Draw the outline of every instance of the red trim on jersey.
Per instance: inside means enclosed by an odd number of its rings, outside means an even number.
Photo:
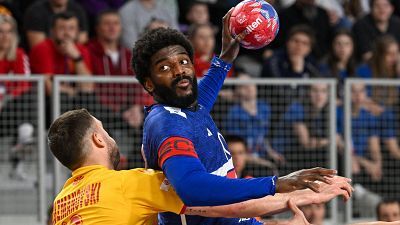
[[[189,156],[193,157],[198,158],[198,156],[194,148],[194,146],[192,142],[188,139],[180,137],[169,137],[162,143],[158,150],[158,163],[161,168],[162,168],[164,162],[171,157],[176,156]]]
[[[184,205],[179,214],[180,215],[185,214],[185,213],[187,206]]]
[[[233,179],[238,177],[237,176],[237,175],[234,169],[232,169],[232,170],[228,172],[226,177],[229,178]]]

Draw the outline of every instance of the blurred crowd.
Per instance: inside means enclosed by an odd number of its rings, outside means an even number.
[[[195,49],[194,62],[196,75],[201,78],[207,71],[213,56],[219,54],[221,41],[221,19],[230,8],[238,4],[239,0],[32,0],[0,0],[0,74],[8,76],[29,76],[33,74],[45,75],[47,125],[51,119],[51,101],[54,76],[60,74],[85,77],[96,76],[135,76],[130,66],[132,60],[130,50],[140,35],[149,30],[161,27],[172,27],[186,34]],[[280,31],[275,40],[267,47],[257,50],[242,49],[240,54],[228,76],[235,79],[268,78],[333,78],[337,80],[337,134],[336,141],[339,157],[343,157],[344,143],[343,106],[344,82],[346,78],[357,77],[366,79],[381,78],[394,79],[400,77],[400,1],[380,0],[268,0],[279,13]],[[240,85],[223,89],[219,101],[226,103],[227,109],[215,108],[214,113],[224,112],[219,125],[232,142],[243,142],[243,151],[236,154],[246,156],[235,160],[240,177],[264,175],[258,167],[269,169],[270,173],[274,173],[327,164],[330,143],[329,134],[329,87],[325,84],[317,84],[305,88],[281,87],[268,87],[271,94],[261,93],[257,85]],[[400,181],[391,178],[400,172],[400,148],[398,143],[400,114],[399,103],[399,87],[369,87],[358,83],[351,88],[352,117],[353,173],[355,182],[360,182],[372,192],[381,193],[393,193],[378,187],[389,187],[398,192]],[[152,99],[139,85],[118,83],[96,84],[89,82],[75,83],[62,83],[60,89],[62,101],[71,103],[63,106],[63,110],[80,107],[85,107],[105,123],[106,128],[111,129],[117,124],[140,136],[143,117],[142,106],[152,104]],[[36,91],[30,82],[0,82],[0,121],[14,121],[0,124],[0,136],[15,136],[15,142],[11,156],[15,177],[23,177],[19,167],[21,159],[18,153],[33,141],[35,123],[32,117],[12,112],[27,111],[31,96]],[[134,150],[140,149],[140,143]]]

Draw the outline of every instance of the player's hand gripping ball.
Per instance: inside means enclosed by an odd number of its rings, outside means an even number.
[[[235,37],[243,32],[246,34],[243,40],[240,42],[242,47],[249,49],[258,49],[263,47],[267,45],[274,40],[279,30],[279,22],[278,15],[274,8],[270,4],[263,0],[245,0],[235,6],[231,15],[229,23],[229,29],[233,37]]]

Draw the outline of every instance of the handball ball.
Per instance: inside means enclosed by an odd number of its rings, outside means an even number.
[[[233,37],[235,37],[245,31],[246,35],[241,42],[241,46],[248,49],[258,49],[263,47],[267,45],[274,40],[279,30],[279,22],[278,15],[274,8],[268,3],[263,0],[245,0],[235,6],[231,15],[229,23],[229,29]]]

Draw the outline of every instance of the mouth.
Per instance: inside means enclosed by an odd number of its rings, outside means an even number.
[[[179,88],[183,88],[184,89],[190,86],[191,84],[189,80],[187,79],[182,79],[182,80],[178,82],[176,86]]]

